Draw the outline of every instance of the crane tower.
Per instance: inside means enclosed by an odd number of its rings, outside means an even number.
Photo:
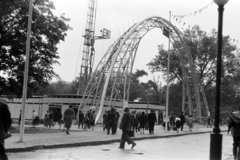
[[[91,75],[94,62],[95,53],[94,44],[96,39],[109,39],[110,37],[110,31],[104,28],[100,31],[103,33],[99,36],[95,36],[95,31],[97,4],[97,0],[89,0],[88,5],[87,17],[86,22],[86,27],[85,32],[83,36],[84,38],[82,56],[82,61],[80,69],[80,74],[78,91],[77,94],[83,94]]]

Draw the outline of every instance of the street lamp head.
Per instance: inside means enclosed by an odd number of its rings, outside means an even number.
[[[224,5],[230,0],[214,0],[214,2],[218,5]]]

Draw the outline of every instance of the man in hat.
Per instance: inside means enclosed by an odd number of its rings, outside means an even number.
[[[131,129],[131,117],[132,117],[129,111],[129,109],[127,106],[124,110],[125,113],[124,114],[121,121],[120,128],[122,131],[122,135],[120,145],[120,147],[118,148],[123,149],[124,149],[125,144],[126,140],[128,144],[132,144],[132,148],[131,146],[132,150],[136,145],[137,144],[133,142],[129,136],[128,133]]]

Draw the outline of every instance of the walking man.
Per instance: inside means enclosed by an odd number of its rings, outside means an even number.
[[[154,126],[157,121],[157,120],[154,110],[151,110],[151,112],[148,116],[149,128],[149,132],[150,134],[154,134]]]
[[[6,137],[8,133],[10,127],[12,123],[11,115],[8,107],[7,104],[0,102],[0,160],[8,160],[4,146],[4,140]]]
[[[79,117],[78,115],[79,119],[78,129],[80,129],[80,125],[81,125],[81,129],[83,129],[83,121],[84,115],[82,111],[79,111]]]
[[[103,130],[104,132],[107,127],[107,123],[108,113],[106,109],[105,112],[103,115]]]
[[[180,116],[179,116],[181,120],[181,131],[183,131],[183,127],[185,122],[185,117],[183,111]]]
[[[212,117],[208,116],[207,121],[207,129],[209,125],[211,129],[212,128],[211,123],[211,118]]]
[[[135,112],[133,112],[132,116],[133,130],[134,132],[135,130],[137,134],[138,126],[138,120],[137,113]]]
[[[233,137],[233,153],[234,159],[240,160],[240,149],[239,151],[240,147],[240,105],[239,107],[239,111],[237,111],[230,113],[230,120],[229,127],[233,129],[232,135]]]
[[[111,108],[111,111],[109,115],[108,116],[108,123],[107,121],[108,125],[107,134],[111,133],[110,132],[110,128],[112,132],[112,134],[116,134],[114,132],[115,116],[115,113],[114,108]]]
[[[136,146],[136,142],[135,144],[131,139],[128,134],[128,131],[132,130],[131,129],[131,117],[132,117],[129,111],[129,109],[127,106],[124,110],[124,112],[125,112],[123,116],[120,124],[120,128],[122,131],[122,135],[120,145],[120,147],[118,148],[123,149],[124,149],[126,140],[128,144],[132,144],[131,150],[132,149]]]

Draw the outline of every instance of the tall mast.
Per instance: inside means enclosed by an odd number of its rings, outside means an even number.
[[[87,15],[87,19],[86,24],[85,34],[83,35],[84,39],[82,55],[82,61],[80,71],[80,75],[78,93],[76,94],[83,94],[84,91],[88,81],[92,72],[93,63],[95,54],[94,45],[95,40],[94,37],[95,31],[96,13],[96,1],[94,0],[89,0]]]
[[[80,71],[79,85],[77,94],[79,95],[79,94],[83,95],[88,82],[92,73],[93,66],[94,62],[95,52],[94,46],[95,40],[102,39],[109,39],[111,34],[112,33],[108,30],[104,28],[100,31],[102,32],[100,36],[95,36],[96,15],[97,7],[97,0],[89,0],[88,8],[86,25],[85,34],[83,35],[84,39],[82,55],[82,61]]]

